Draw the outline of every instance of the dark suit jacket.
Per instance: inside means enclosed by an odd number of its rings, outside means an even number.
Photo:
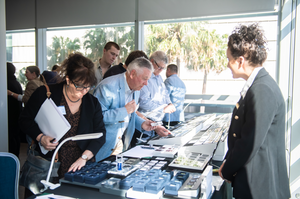
[[[253,198],[258,199],[286,199],[290,197],[289,183],[287,173],[285,150],[285,103],[280,90],[277,84],[263,67],[257,75],[252,85],[247,92],[244,99],[241,98],[233,112],[231,123],[228,136],[228,151],[225,157],[226,161],[222,170],[222,174],[224,178],[232,182],[233,190],[233,197],[238,198],[249,199]]]
[[[102,110],[100,105],[98,101],[95,97],[88,93],[82,97],[80,121],[79,122],[77,134],[83,134],[103,132],[103,136],[98,139],[76,141],[78,145],[82,151],[86,150],[90,150],[95,156],[99,150],[105,142],[106,130],[103,121]],[[21,114],[19,121],[20,127],[24,133],[28,134],[32,139],[36,141],[36,138],[41,132],[37,124],[34,119],[39,110],[40,106],[42,105],[46,98],[46,90],[45,86],[41,86],[33,93]],[[53,85],[49,85],[51,96],[50,96],[56,105],[59,106],[62,98],[63,93],[62,89],[65,82]],[[47,153],[45,157],[52,157],[53,151]]]

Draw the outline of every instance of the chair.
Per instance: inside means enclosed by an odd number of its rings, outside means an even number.
[[[19,160],[14,154],[6,152],[0,152],[0,194],[1,198],[10,199],[18,199],[19,197],[19,190],[18,192],[19,186],[19,180],[20,164]]]

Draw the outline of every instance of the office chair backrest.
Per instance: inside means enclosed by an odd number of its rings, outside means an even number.
[[[19,198],[19,194],[18,190],[19,186],[19,181],[20,163],[18,158],[13,154],[5,152],[0,152],[0,197],[2,198],[17,199]]]

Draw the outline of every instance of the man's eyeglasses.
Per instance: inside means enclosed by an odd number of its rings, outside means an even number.
[[[166,68],[164,67],[160,67],[155,60],[154,61],[157,66],[159,70],[164,70]]]
[[[87,87],[76,85],[72,79],[71,81],[74,85],[77,91],[81,91],[85,89],[88,90],[92,89],[95,87],[93,86],[89,86]]]

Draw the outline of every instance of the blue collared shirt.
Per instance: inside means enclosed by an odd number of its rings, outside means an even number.
[[[133,95],[134,91],[132,89],[131,91],[126,80],[126,76],[124,72],[124,74],[125,78],[124,77],[125,98],[125,105],[131,101],[133,100]],[[129,115],[124,119],[124,122],[121,128],[123,133],[124,131],[125,133],[126,128],[127,129],[131,116],[131,114],[127,114]]]
[[[171,101],[167,90],[163,81],[162,77],[159,75],[155,76],[152,72],[151,78],[148,81],[148,85],[143,86],[143,87],[140,92],[139,105],[139,109],[137,110],[147,117],[154,121],[162,121],[163,117],[164,117],[163,108],[155,112],[151,113],[153,110],[161,106],[166,106],[171,103]]]
[[[165,114],[163,121],[168,122],[170,116],[170,122],[175,121],[184,121],[184,115],[183,108],[186,91],[186,87],[184,83],[177,75],[178,74],[174,74],[170,76],[164,82],[169,94],[171,102],[172,102],[176,109],[176,111],[175,112],[170,114],[168,113]]]

